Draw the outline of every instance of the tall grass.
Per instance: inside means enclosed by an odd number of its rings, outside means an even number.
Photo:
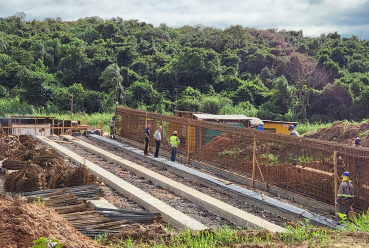
[[[314,131],[317,131],[318,129],[327,127],[331,127],[333,123],[298,123],[296,126],[295,130],[301,135]]]
[[[94,127],[101,127],[101,124],[103,124],[103,128],[104,132],[109,132],[109,122],[112,117],[115,113],[96,113],[92,114],[80,113],[77,113],[73,114],[73,120],[76,120],[81,122],[81,124],[84,124],[86,119],[88,125]],[[70,114],[64,113],[66,114],[51,114],[49,115],[58,118],[56,119],[61,119],[70,120],[71,118]]]
[[[35,114],[36,110],[33,106],[26,103],[20,101],[19,97],[15,97],[10,99],[0,98],[0,117],[7,117],[7,115],[31,115]]]
[[[334,122],[330,123],[298,123],[295,129],[301,135],[311,132],[316,131],[321,128],[331,127]],[[357,125],[362,124],[368,121],[368,119],[363,119],[362,121],[358,122],[346,120],[342,120],[341,122],[343,122],[345,124],[355,124]]]

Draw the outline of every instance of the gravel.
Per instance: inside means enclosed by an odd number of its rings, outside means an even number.
[[[105,159],[101,158],[90,152],[84,150],[76,146],[72,145],[62,144],[66,147],[92,162],[98,165],[117,176],[137,187],[149,194],[164,202],[170,206],[191,217],[209,227],[223,227],[227,226],[233,228],[237,228],[234,224],[227,220],[218,216],[187,200],[162,188],[143,178],[135,175],[113,163],[109,162]],[[121,201],[113,198],[122,198],[113,196],[106,199],[110,202]]]
[[[259,208],[219,192],[183,177],[178,176],[168,171],[164,168],[159,168],[149,163],[143,162],[143,161],[113,147],[111,147],[105,144],[101,144],[84,137],[82,139],[87,142],[99,147],[123,158],[129,160],[158,173],[199,191],[231,205],[244,211],[262,218],[283,227],[287,220],[281,217]],[[210,219],[212,223],[225,221],[223,218],[217,216],[178,196],[174,199],[165,199],[165,194],[172,195],[174,195],[166,190],[160,189],[165,192],[164,196],[159,192],[153,191],[151,194],[167,203],[167,204],[192,217],[208,226],[227,226],[236,227],[228,221],[226,221],[225,225],[223,223],[215,224],[211,224],[205,219]],[[115,174],[117,170],[122,170],[126,172],[125,174],[120,174],[119,176],[126,180],[125,176],[129,174],[135,178],[134,181],[128,181],[133,184],[135,180],[141,181],[141,183],[148,184],[149,182],[142,178],[141,179],[135,176],[123,169],[114,165],[114,169],[110,168],[106,168],[102,165],[106,169]],[[79,148],[78,150],[91,155],[87,158],[92,161],[96,156]],[[155,188],[158,186],[151,185]],[[100,161],[104,159],[97,159]],[[140,188],[140,186],[136,185]]]

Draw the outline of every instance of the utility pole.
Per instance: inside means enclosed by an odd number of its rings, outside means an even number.
[[[74,96],[72,92],[71,99],[71,122],[73,119],[73,98]]]
[[[176,111],[177,101],[177,88],[175,88],[175,109]]]
[[[116,105],[116,109],[119,103],[118,98],[119,100],[119,81],[117,81],[117,87],[116,88],[117,94]]]

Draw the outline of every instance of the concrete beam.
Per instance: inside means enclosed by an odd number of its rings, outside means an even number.
[[[237,225],[245,227],[249,227],[257,229],[263,228],[273,232],[283,232],[286,230],[279,226],[230,205],[182,184],[168,178],[130,161],[122,158],[109,152],[80,140],[73,140],[71,136],[64,135],[63,137],[71,140],[74,144],[99,156],[102,157],[111,162],[117,164],[131,172],[152,182],[157,185],[185,198],[211,212],[228,220]],[[134,150],[132,152],[142,153],[142,151]]]
[[[169,161],[163,158],[157,158],[150,156],[143,156],[142,153],[128,149],[119,142],[109,139],[94,135],[91,135],[90,138],[97,142],[101,142],[105,145],[109,145],[143,161],[165,169],[175,174],[191,180],[198,183],[238,199],[252,205],[268,211],[274,214],[295,222],[302,221],[309,219],[311,224],[318,226],[321,226],[336,229],[337,225],[336,221],[327,218],[318,214],[312,213],[306,210],[267,196],[231,183],[229,185],[227,181],[222,181],[207,173],[191,168],[191,169],[180,163]]]
[[[316,200],[312,198],[303,196],[274,186],[268,185],[268,192],[279,195],[279,196],[292,201],[306,206],[331,212],[335,213],[334,205],[330,205]],[[252,179],[247,177],[235,174],[208,164],[202,163],[199,161],[195,161],[190,159],[189,164],[198,169],[205,170],[228,179],[234,182],[250,186],[252,185]],[[139,147],[143,147],[143,145],[134,141],[125,138],[117,137],[117,139],[122,141],[133,146]],[[255,180],[254,188],[265,191],[265,185],[261,182]],[[160,150],[160,155],[170,159],[170,153],[162,150]],[[177,156],[177,160],[183,164],[187,164],[187,158]],[[138,157],[139,159],[144,159],[138,154],[129,153]]]
[[[92,209],[99,208],[119,209],[116,207],[105,199],[103,198],[98,199],[100,200],[89,200],[87,203],[88,207]]]

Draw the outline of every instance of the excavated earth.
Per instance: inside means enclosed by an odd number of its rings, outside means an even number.
[[[32,246],[32,241],[44,237],[56,239],[61,243],[64,243],[66,248],[93,248],[102,247],[94,241],[80,233],[63,218],[58,215],[53,209],[44,207],[34,204],[27,203],[17,197],[12,198],[2,195],[0,197],[0,247],[5,248],[27,248]]]
[[[321,128],[316,131],[305,134],[304,137],[323,140],[326,141],[332,141],[345,144],[349,144],[354,145],[354,140],[359,136],[362,142],[362,146],[369,147],[369,132],[365,132],[369,129],[369,121],[361,124],[346,124],[340,121],[333,123],[331,127]]]

